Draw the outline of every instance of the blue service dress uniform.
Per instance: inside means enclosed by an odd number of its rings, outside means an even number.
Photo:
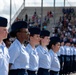
[[[73,49],[74,49],[72,45],[70,48],[70,72],[73,72]]]
[[[60,67],[61,65],[61,50],[59,48],[59,52],[58,50],[57,54],[60,64]],[[61,74],[61,67],[60,68],[59,74]]]
[[[65,73],[66,74],[70,72],[70,67],[69,69],[70,65],[70,46],[65,46],[67,45],[64,46],[65,52],[65,61],[64,65]]]
[[[12,66],[11,66],[9,75],[27,75],[27,71],[26,71],[29,67],[29,55],[25,50],[25,46],[23,45],[16,39],[10,47],[9,49],[10,61],[9,63],[12,63]]]
[[[73,53],[74,51],[73,56],[73,67],[75,67],[74,70],[75,73],[76,71],[76,47],[74,47],[74,49]]]
[[[50,75],[50,70],[51,62],[51,58],[47,48],[43,48],[41,45],[37,47],[37,51],[39,56],[39,66],[38,75]]]
[[[28,73],[28,75],[37,75],[37,73],[39,65],[39,58],[38,54],[36,50],[36,47],[35,49],[33,48],[32,47],[29,43],[26,47],[26,49],[25,49],[28,53],[30,58],[29,61],[29,67],[27,71]]]
[[[61,54],[60,55],[61,51],[60,53],[61,50],[59,48],[59,52],[58,50],[57,55],[60,62],[60,58]]]
[[[9,62],[9,57],[10,59],[9,55],[8,50],[4,44],[0,44],[0,75],[8,75]]]
[[[63,74],[64,74],[64,69],[65,57],[65,51],[64,46],[61,46],[60,49],[60,56],[61,54],[60,59],[60,73]]]
[[[58,58],[57,53],[56,53],[52,50],[50,48],[49,53],[51,57],[51,64],[50,71],[50,75],[60,75],[58,73],[60,70],[60,63]]]

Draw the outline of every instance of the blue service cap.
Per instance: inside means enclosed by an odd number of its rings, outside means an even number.
[[[50,32],[47,30],[42,30],[40,34],[40,37],[44,36],[42,37],[49,36],[50,36]]]
[[[76,45],[76,41],[74,41],[74,45]]]
[[[30,27],[29,29],[30,35],[39,34],[40,36],[40,28],[36,27]]]
[[[0,17],[0,27],[7,27],[7,19],[3,17]]]
[[[62,39],[60,39],[60,43],[64,42],[64,40]]]
[[[60,43],[60,38],[55,36],[54,36],[50,38],[50,41],[48,46],[46,47],[49,49],[51,49],[52,45],[56,45],[59,41]]]
[[[16,21],[18,22],[14,22],[11,27],[10,36],[12,37],[16,37],[16,33],[21,29],[23,28],[27,28],[27,23],[24,21]]]
[[[66,39],[65,41],[65,45],[67,43],[71,43],[70,40],[71,39]]]
[[[56,43],[60,42],[60,38],[55,36],[53,37],[52,38],[51,36],[50,41],[52,44],[56,44]]]
[[[16,21],[18,22],[14,22],[11,27],[11,31],[14,32],[20,30],[22,28],[27,28],[27,23],[24,21]]]

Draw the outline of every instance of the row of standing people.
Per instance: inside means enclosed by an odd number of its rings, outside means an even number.
[[[61,41],[61,45],[60,49],[57,54],[58,54],[58,55],[60,62],[61,67],[60,72],[60,74],[70,74],[72,72],[76,72],[76,42],[71,43],[69,39],[67,40],[64,42],[65,41]]]
[[[33,27],[29,28],[29,30],[28,32],[27,23],[23,21],[19,21],[12,24],[11,31],[11,35],[13,35],[14,33],[15,40],[8,49],[7,49],[5,45],[3,45],[2,40],[6,38],[8,33],[6,28],[7,24],[7,19],[2,17],[0,17],[0,34],[1,32],[0,41],[1,39],[0,46],[0,74],[3,75],[8,75],[8,71],[9,73],[9,75],[58,75],[58,73],[60,69],[60,65],[56,52],[59,50],[60,46],[60,39],[57,37],[51,37],[50,39],[50,32],[47,30],[42,30],[42,31],[38,28],[37,27]],[[29,42],[26,46],[25,48],[24,43],[26,41],[29,40]],[[49,53],[48,51],[49,48]],[[30,35],[29,33],[30,31]]]
[[[21,39],[23,40],[22,37],[25,39],[24,35],[26,33],[26,31],[23,31],[24,26],[22,26],[23,21],[17,22],[12,25],[12,29],[14,34],[15,33],[16,34],[16,37],[17,39],[13,42],[13,44],[9,47],[9,55],[10,55],[10,71],[9,71],[9,75],[15,74],[14,75],[16,75],[21,73],[22,75],[23,71],[24,71],[24,74],[26,69],[26,75],[28,73],[28,75],[50,75],[52,73],[52,75],[54,74],[58,74],[59,68],[60,68],[59,62],[59,63],[56,54],[54,54],[54,52],[50,50],[48,53],[48,50],[47,47],[46,47],[49,43],[50,42],[50,32],[46,30],[42,30],[41,32],[39,28],[36,27],[31,27],[31,28],[29,28],[30,35],[29,35],[29,42],[26,47],[24,48],[24,51],[26,51],[28,53],[28,55],[25,55],[29,57],[26,57],[25,59],[27,58],[28,59],[28,62],[26,60],[24,60],[24,58],[23,59],[22,58],[18,58],[22,54],[23,51],[21,50],[20,45],[19,46],[17,42],[19,42]],[[55,44],[60,41],[59,40],[57,40],[57,38],[51,38],[53,40],[51,41],[52,44]],[[20,66],[20,62],[21,62],[21,65],[23,65],[24,64],[25,65],[25,69],[24,66]],[[59,50],[60,42],[59,44],[57,50]],[[17,35],[18,33],[21,33],[21,36],[20,36],[20,34],[19,34],[19,36]],[[26,64],[25,63],[23,63],[23,61],[26,61]],[[20,50],[16,49],[18,47]],[[22,30],[22,33],[19,31]],[[20,43],[23,43],[23,42],[20,42]],[[49,46],[49,49],[51,45]],[[51,54],[51,51],[53,54]],[[53,65],[52,67],[51,64]],[[22,33],[24,33],[23,35]],[[53,42],[54,40],[55,42]],[[41,45],[39,45],[41,43]],[[16,46],[15,44],[17,44]],[[53,64],[51,62],[53,62]],[[19,65],[17,66],[17,64]],[[54,66],[56,64],[56,66]],[[56,69],[55,67],[57,67]],[[54,68],[53,70],[52,68]],[[23,27],[21,28],[21,27]],[[19,30],[19,29],[21,29]],[[56,39],[56,41],[55,40]],[[53,48],[54,49],[54,47]],[[13,51],[13,50],[15,50]],[[20,53],[18,54],[18,53]],[[17,55],[15,56],[15,55]],[[55,56],[55,58],[54,57]],[[53,58],[51,59],[51,58]],[[20,60],[20,59],[22,59]],[[54,59],[56,59],[54,60]],[[21,61],[21,60],[23,60]],[[27,65],[29,65],[27,66]],[[22,23],[21,22],[22,22]],[[21,23],[21,24],[20,23]],[[16,29],[15,29],[16,28]],[[19,37],[20,36],[20,37]],[[21,38],[20,37],[21,37]],[[28,38],[28,37],[27,37]],[[24,40],[25,41],[25,40]],[[26,40],[27,41],[27,40]],[[17,45],[18,45],[18,46]],[[38,45],[38,46],[37,46]],[[15,47],[16,47],[16,48]],[[14,49],[15,48],[15,49]],[[15,52],[16,51],[16,52]],[[20,52],[19,51],[20,51]],[[22,52],[21,52],[22,51]],[[50,52],[50,53],[49,53]],[[14,55],[14,56],[13,55]],[[51,70],[50,70],[51,69]],[[22,72],[21,72],[22,71]]]

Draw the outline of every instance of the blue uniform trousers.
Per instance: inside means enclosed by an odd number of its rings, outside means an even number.
[[[50,75],[50,70],[49,69],[39,68],[38,73],[38,75]]]
[[[28,74],[29,75],[37,75],[37,71],[35,71],[27,70]]]
[[[59,75],[59,73],[55,71],[52,71],[51,69],[50,74],[51,75]]]
[[[11,70],[9,71],[9,75],[28,75],[27,71],[24,69],[17,69],[15,70]]]

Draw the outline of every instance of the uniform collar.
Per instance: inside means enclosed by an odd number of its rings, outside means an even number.
[[[32,47],[30,44],[28,44],[29,48],[33,49],[31,50],[36,50],[36,47],[35,49],[33,48]]]
[[[57,56],[57,52],[56,54],[51,48],[50,51],[56,56]]]
[[[41,50],[48,52],[48,50],[46,46],[44,49],[44,47],[40,45],[39,48],[40,46]]]

